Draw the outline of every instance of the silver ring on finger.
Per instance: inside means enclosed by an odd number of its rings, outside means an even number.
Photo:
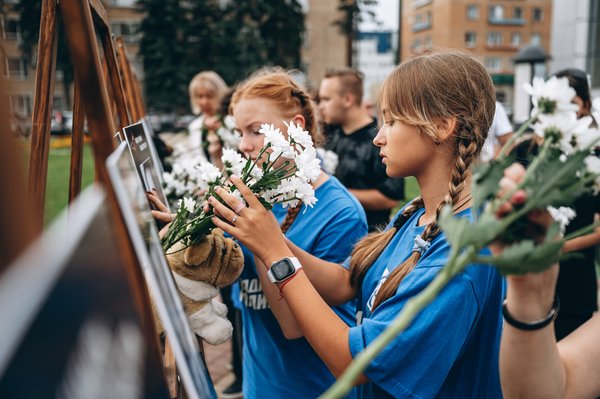
[[[232,218],[231,222],[234,226],[235,224],[239,217],[240,216],[236,215]]]

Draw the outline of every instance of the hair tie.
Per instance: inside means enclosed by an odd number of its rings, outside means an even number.
[[[425,240],[419,235],[417,236],[416,236],[414,240],[414,244],[412,250],[414,252],[419,252],[420,255],[424,255],[422,254],[427,251],[427,249],[431,246],[431,242]]]

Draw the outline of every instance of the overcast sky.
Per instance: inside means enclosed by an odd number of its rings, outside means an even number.
[[[370,30],[374,29],[389,30],[396,31],[398,28],[399,0],[378,0],[378,5],[374,9],[378,20],[382,22],[381,26],[377,27],[377,25],[370,23],[365,23],[361,24],[360,29],[363,30]]]

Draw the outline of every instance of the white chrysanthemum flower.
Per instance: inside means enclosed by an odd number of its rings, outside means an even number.
[[[264,173],[261,167],[260,167],[256,165],[250,170],[250,176],[254,179],[259,180],[263,177]]]
[[[599,122],[600,124],[600,97],[598,97],[592,100],[592,109],[591,111],[592,115],[598,124]]]
[[[226,128],[230,130],[234,130],[236,126],[234,117],[232,115],[228,115],[223,118],[223,123]]]
[[[237,199],[237,200],[241,202],[245,205],[247,206],[247,204],[240,191],[238,190],[234,190],[236,191],[231,192],[231,195]]]
[[[288,140],[284,137],[279,128],[275,128],[273,124],[262,124],[259,132],[265,134],[265,145],[270,144],[272,152],[269,158],[271,162],[281,155],[285,158],[294,159],[295,153]]]
[[[583,160],[586,166],[587,171],[591,174],[596,176],[594,183],[594,194],[600,193],[600,158],[594,155],[590,155]]]
[[[594,147],[600,145],[598,141],[600,137],[600,130],[596,128],[589,128],[574,132],[572,141],[575,148],[579,150],[582,150]]]
[[[337,154],[331,150],[327,150],[323,148],[316,148],[317,156],[321,159],[322,163],[322,168],[327,174],[333,175],[336,169],[339,162],[339,158]]]
[[[547,210],[555,221],[559,223],[561,232],[561,234],[564,234],[565,230],[568,225],[576,216],[576,212],[572,208],[564,207],[555,208],[548,205]]]
[[[300,185],[296,188],[296,198],[303,202],[306,205],[312,207],[317,202],[317,198],[315,196],[314,188],[309,183],[305,183]]]
[[[313,146],[313,141],[308,131],[304,130],[304,129],[300,124],[296,124],[291,120],[289,124],[284,122],[288,128],[287,131],[289,140],[296,144],[298,144],[304,148],[308,148]]]
[[[186,210],[191,213],[193,213],[195,209],[197,204],[195,200],[192,198],[188,197],[184,197],[183,200],[183,205],[185,209]]]
[[[562,152],[568,155],[572,154],[576,150],[585,148],[586,139],[583,132],[587,131],[589,126],[592,121],[590,117],[586,117],[578,119],[575,113],[559,113],[555,114],[543,114],[539,115],[537,123],[533,126],[535,134],[541,137],[545,140],[550,140],[560,148]]]
[[[532,102],[533,106],[532,115],[537,113],[546,114],[553,114],[563,112],[575,112],[580,108],[571,102],[576,94],[575,90],[571,88],[566,77],[560,78],[554,76],[546,81],[538,76],[533,79],[533,84],[525,83],[523,88],[528,94],[532,96]]]
[[[313,146],[308,147],[297,155],[295,161],[297,168],[296,175],[305,181],[315,181],[321,173],[321,166],[320,168],[321,161],[316,157],[317,153]]]
[[[228,128],[224,126],[220,126],[222,127],[218,128],[216,133],[219,137],[224,146],[234,148],[238,148],[241,141],[241,135],[237,131]]]
[[[196,168],[198,171],[198,180],[199,188],[203,190],[207,190],[211,184],[214,184],[221,176],[221,171],[217,167],[212,164],[208,162],[201,162]]]
[[[243,168],[244,168],[246,161],[239,152],[226,147],[223,151],[223,154],[221,158],[225,169],[229,175],[234,175],[241,176]]]

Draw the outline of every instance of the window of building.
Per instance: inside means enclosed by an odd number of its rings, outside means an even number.
[[[21,37],[21,33],[19,21],[15,19],[7,19],[2,21],[3,27],[3,38],[6,40],[19,40]]]
[[[489,71],[492,72],[498,72],[500,71],[502,67],[501,62],[501,58],[499,57],[485,57],[484,62],[484,64]]]
[[[432,38],[430,36],[426,36],[423,43],[423,47],[427,49],[431,49],[432,47]]]
[[[521,33],[515,32],[514,31],[511,35],[511,45],[517,47],[521,45],[522,43],[522,38]]]
[[[10,106],[12,112],[21,116],[31,116],[31,98],[29,95],[21,94],[14,94],[10,96]]]
[[[433,0],[412,0],[413,9],[414,8],[418,8],[428,4],[432,3]]]
[[[6,77],[14,79],[27,79],[27,67],[26,63],[23,59],[19,58],[5,58],[3,74]]]
[[[491,19],[500,20],[504,19],[504,7],[499,5],[489,6],[489,15]]]
[[[513,11],[513,18],[516,19],[522,19],[523,17],[523,11],[521,7],[515,7]]]
[[[109,3],[111,6],[120,7],[134,7],[136,3],[136,0],[110,0]]]
[[[112,33],[118,36],[122,36],[125,42],[132,43],[137,42],[138,38],[139,24],[135,23],[127,22],[112,22],[111,27]]]
[[[487,44],[490,46],[497,46],[502,45],[502,33],[500,32],[488,32],[487,39]]]
[[[531,44],[536,45],[540,45],[541,41],[541,37],[539,33],[532,33],[531,38]]]
[[[467,18],[470,20],[478,20],[479,16],[479,7],[476,5],[468,5],[467,8]]]
[[[537,8],[533,8],[532,14],[532,18],[533,22],[541,22],[543,18],[543,12],[541,8],[539,8],[535,7]]]
[[[470,48],[472,48],[476,46],[476,33],[474,32],[466,32],[465,35],[465,45]]]

